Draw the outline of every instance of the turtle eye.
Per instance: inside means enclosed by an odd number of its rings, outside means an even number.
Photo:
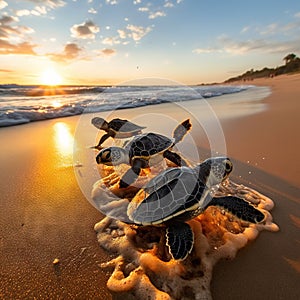
[[[103,157],[105,160],[109,160],[111,155],[111,152],[112,151],[108,150],[103,153]]]
[[[225,168],[226,172],[231,172],[233,167],[232,163],[230,162],[232,161],[226,160],[225,164]]]

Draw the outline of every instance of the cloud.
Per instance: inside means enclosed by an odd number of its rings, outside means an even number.
[[[34,49],[37,45],[30,43],[26,41],[21,41],[25,35],[34,32],[32,28],[25,26],[20,26],[12,24],[20,20],[16,17],[5,15],[0,19],[0,54],[3,55],[11,54],[30,55],[36,55]]]
[[[106,3],[111,5],[115,5],[119,3],[118,2],[117,0],[106,0]]]
[[[8,73],[15,72],[13,70],[5,69],[0,69],[0,72],[4,73]]]
[[[116,54],[116,50],[114,49],[109,48],[105,48],[99,51],[100,56],[105,56],[107,57],[112,56]]]
[[[203,47],[192,50],[193,53],[197,54],[220,53],[227,53],[233,55],[242,55],[250,53],[275,53],[283,55],[289,52],[300,52],[300,21],[298,18],[286,23],[271,23],[264,26],[254,27],[247,26],[242,29],[240,33],[244,33],[247,32],[247,36],[252,35],[252,38],[246,39],[240,39],[234,38],[224,35],[214,39],[214,47]]]
[[[77,57],[78,55],[82,50],[76,43],[70,43],[66,44],[66,45],[64,49],[64,52],[66,56],[67,59],[73,59]]]
[[[57,8],[62,7],[66,5],[66,2],[58,0],[57,1],[53,0],[28,0],[30,1],[37,4],[41,4],[36,6],[35,5],[34,9],[28,10],[30,9],[21,9],[16,11],[16,15],[20,17],[25,16],[31,15],[36,16],[46,15],[48,12],[49,11]]]
[[[279,28],[279,24],[275,23],[273,23],[268,25],[260,31],[260,34],[263,35],[268,35],[277,34],[280,29]]]
[[[95,14],[97,14],[97,10],[93,9],[95,8],[90,8],[88,11],[88,13]]]
[[[66,4],[66,2],[61,0],[29,0],[29,1],[37,4],[41,4],[46,6],[52,9],[56,9],[56,8],[65,6]]]
[[[122,39],[125,39],[127,36],[126,31],[124,30],[118,30],[119,37]]]
[[[300,20],[297,18],[291,22],[283,24],[281,23],[275,23],[267,24],[267,25],[254,28],[250,28],[250,26],[246,27],[242,29],[241,33],[248,32],[252,29],[251,33],[256,35],[258,34],[264,36],[265,39],[267,35],[268,36],[274,36],[285,35],[283,36],[290,35],[298,35],[299,37],[300,31]],[[300,14],[299,12],[299,16],[300,18]]]
[[[12,25],[12,23],[16,23],[20,20],[16,17],[6,15],[1,18],[0,19],[0,39],[7,40],[19,40],[25,36],[23,35],[29,34],[35,32],[32,28],[25,26]]]
[[[290,52],[300,51],[300,38],[292,39],[288,41],[278,41],[263,39],[236,40],[235,40],[226,36],[218,37],[218,46],[213,48],[198,48],[193,50],[192,52],[197,54],[218,53],[226,53],[234,55],[240,55],[257,52],[262,53],[277,53],[282,54]]]
[[[147,7],[140,7],[139,6],[138,11],[144,12],[148,12],[149,10],[149,8]]]
[[[45,6],[36,6],[34,10],[31,10],[31,14],[37,16],[43,15],[47,14],[47,10]]]
[[[75,43],[69,43],[67,44],[66,44],[62,53],[52,53],[46,54],[53,60],[59,62],[65,62],[73,60],[79,57],[80,53],[82,52],[82,48],[81,48]]]
[[[74,24],[71,28],[72,37],[74,37],[82,39],[94,39],[95,37],[95,33],[99,32],[100,30],[100,28],[91,21],[87,21],[81,24],[75,25]]]
[[[228,37],[224,36],[219,38],[219,41],[221,45],[221,50],[222,52],[226,52],[232,54],[243,54],[261,49],[265,49],[266,44],[266,40],[262,39],[256,39],[241,41],[234,40]]]
[[[156,12],[151,12],[149,15],[149,19],[154,19],[159,17],[163,17],[167,15],[162,11],[158,11]]]
[[[2,0],[0,0],[0,10],[6,7],[7,6],[8,6],[7,2]]]
[[[300,12],[298,12],[294,15],[296,18],[300,18]]]
[[[191,51],[194,53],[199,54],[207,54],[221,52],[221,50],[220,49],[212,48],[197,48]]]
[[[170,8],[174,7],[174,4],[171,2],[167,2],[163,5],[165,6],[163,7]]]
[[[27,16],[31,14],[31,11],[27,9],[21,9],[23,10],[18,10],[17,9],[16,14],[18,17]]]
[[[149,33],[152,29],[151,27],[146,27],[146,28],[141,26],[131,25],[127,25],[126,29],[130,31],[130,33],[128,33],[128,36],[132,38],[134,41],[138,41],[142,39],[145,35]]]
[[[284,41],[278,41],[263,39],[255,39],[243,41],[237,41],[227,38],[222,41],[224,51],[230,54],[235,54],[239,55],[249,53],[255,52],[266,53],[279,53],[283,54],[287,52],[300,51],[300,38],[294,40]]]
[[[0,19],[0,25],[4,25],[9,24],[14,22],[18,22],[20,20],[16,17],[5,15],[1,18]]]
[[[2,39],[0,39],[0,55],[6,54],[5,55],[9,54],[28,55],[36,55],[36,53],[34,50],[34,48],[38,45],[31,44],[27,42],[22,42],[17,44],[13,44],[9,42]]]
[[[241,33],[245,33],[249,31],[250,30],[250,26],[244,26],[246,27],[242,28]]]
[[[107,37],[103,39],[102,42],[103,44],[112,46],[113,45],[119,44],[121,43],[119,39],[117,38],[119,37]]]
[[[297,21],[291,22],[289,23],[284,26],[283,25],[280,29],[280,33],[281,32],[285,34],[290,34],[297,33],[295,34],[299,36],[300,34],[300,20],[295,20]]]
[[[102,40],[102,43],[108,45],[113,46],[111,45],[121,44],[125,45],[129,43],[131,39],[132,40],[136,42],[138,42],[147,34],[152,30],[152,27],[147,27],[137,26],[132,24],[128,24],[125,29],[119,29],[117,30],[118,34],[118,36],[111,37],[107,37]]]

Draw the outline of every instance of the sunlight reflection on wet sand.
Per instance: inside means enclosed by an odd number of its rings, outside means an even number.
[[[70,130],[70,126],[63,122],[58,122],[53,125],[54,132],[54,139],[57,152],[60,158],[60,166],[65,167],[72,166],[73,149],[74,143],[74,138]]]

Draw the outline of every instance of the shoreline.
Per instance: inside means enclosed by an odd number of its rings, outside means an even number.
[[[93,226],[102,219],[102,214],[90,205],[79,188],[74,175],[70,153],[66,148],[63,152],[62,145],[67,136],[72,137],[81,115],[39,122],[35,122],[20,126],[1,128],[0,137],[3,142],[0,154],[0,162],[3,169],[0,175],[1,185],[1,249],[0,296],[4,298],[45,298],[112,299],[105,285],[110,274],[98,267],[100,263],[110,260],[111,256],[99,248]],[[271,86],[272,94],[261,101],[269,106],[265,110],[238,118],[226,118],[220,121],[226,142],[227,153],[234,161],[233,181],[248,185],[269,197],[276,203],[272,213],[274,220],[280,227],[280,231],[276,233],[263,232],[256,241],[240,251],[234,260],[219,262],[214,270],[211,289],[214,300],[262,298],[283,299],[296,299],[300,297],[299,278],[299,229],[300,225],[299,192],[300,175],[299,170],[297,129],[299,128],[299,115],[300,74],[251,81],[254,85]],[[117,111],[112,115],[132,119],[139,113],[139,124],[144,120],[150,128],[155,128],[165,134],[170,134],[178,120],[182,120],[184,111],[171,104],[158,107],[151,106]],[[204,139],[201,131],[195,123],[192,134],[198,148],[202,150],[201,156],[206,155],[208,141]],[[158,117],[168,112],[171,121],[165,119],[163,124],[158,123]],[[96,129],[88,126],[85,131],[95,140]],[[56,131],[56,123],[61,123],[63,129]],[[60,261],[57,266],[52,263],[56,257]],[[152,111],[152,119],[144,118]],[[57,132],[70,132],[61,136]],[[191,140],[187,139],[186,143],[190,146]],[[83,175],[85,169],[79,168]]]
[[[270,78],[253,80],[253,84],[260,86],[269,86],[272,91],[271,95],[262,100],[267,106],[267,109],[256,114],[238,119],[222,123],[223,130],[227,138],[227,142],[229,155],[231,155],[245,163],[251,160],[251,165],[253,165],[299,187],[300,185],[300,175],[297,169],[297,150],[300,146],[300,141],[296,137],[296,132],[299,125],[298,111],[300,106],[299,102],[300,88],[300,74],[294,75],[286,75]],[[255,153],[248,151],[257,142],[257,152]],[[242,141],[242,149],[237,149],[236,145],[238,141]],[[238,122],[239,130],[234,130],[235,122]]]

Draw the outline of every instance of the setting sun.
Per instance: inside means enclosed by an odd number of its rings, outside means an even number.
[[[41,75],[41,83],[44,85],[49,85],[53,86],[62,84],[63,79],[60,74],[59,74],[53,69],[46,69]]]

